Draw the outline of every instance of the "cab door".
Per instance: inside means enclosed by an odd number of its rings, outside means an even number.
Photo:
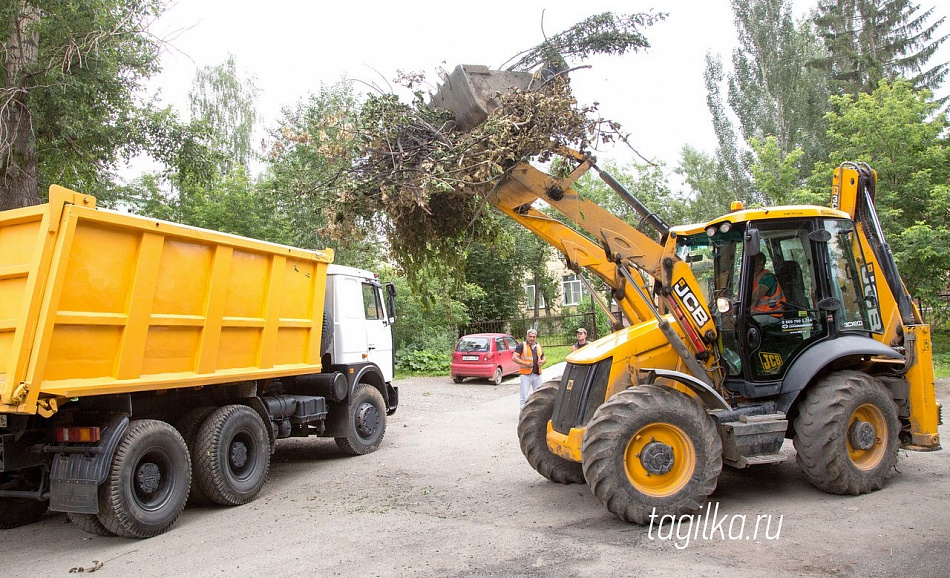
[[[385,311],[382,288],[378,283],[363,281],[361,285],[362,300],[364,317],[367,353],[367,360],[376,364],[381,370],[386,381],[392,381],[394,374],[393,347],[393,338],[389,320],[391,316]]]
[[[742,270],[741,306],[738,332],[751,381],[773,382],[782,378],[796,356],[812,343],[827,336],[828,332],[826,317],[818,307],[820,293],[817,273],[819,264],[824,262],[825,243],[818,241],[824,235],[815,232],[815,222],[808,220],[785,220],[758,224],[752,223],[747,231]],[[755,298],[756,288],[761,286],[760,291],[774,286],[774,290],[769,292],[768,311],[762,311],[763,297]],[[765,260],[764,270],[756,274],[755,260]]]

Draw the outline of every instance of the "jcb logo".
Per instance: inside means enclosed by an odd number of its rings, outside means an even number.
[[[760,362],[764,371],[768,372],[781,367],[783,363],[782,357],[778,354],[772,353],[760,352],[759,355]]]
[[[868,305],[868,316],[871,331],[875,333],[882,333],[884,329],[879,307],[876,286],[876,279],[874,269],[872,263],[868,263],[861,269],[862,278],[863,292],[865,296],[865,300]]]
[[[680,279],[673,287],[675,293],[686,308],[699,327],[704,326],[710,319],[709,314],[686,283],[685,279]]]

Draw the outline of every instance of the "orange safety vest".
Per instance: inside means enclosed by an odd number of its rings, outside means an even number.
[[[531,349],[526,342],[524,341],[522,354],[520,356],[523,360],[532,362],[528,367],[520,366],[519,364],[519,373],[523,375],[529,375],[533,372],[534,360]],[[542,349],[540,344],[536,343],[535,347],[537,352],[538,358],[539,359],[543,357]],[[540,365],[539,370],[540,372]]]
[[[756,302],[752,304],[751,310],[753,314],[771,314],[783,311],[786,300],[781,286],[776,278],[776,286],[773,294],[764,296]],[[764,269],[756,276],[753,282],[752,291],[754,295],[762,278],[768,271]]]

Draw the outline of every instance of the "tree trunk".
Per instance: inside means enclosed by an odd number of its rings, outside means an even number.
[[[31,114],[28,105],[29,85],[29,70],[37,63],[39,38],[36,25],[40,18],[40,10],[27,0],[19,0],[19,9],[10,23],[10,35],[5,48],[6,53],[5,68],[6,72],[0,105],[0,210],[29,206],[40,203],[37,186],[37,159]]]

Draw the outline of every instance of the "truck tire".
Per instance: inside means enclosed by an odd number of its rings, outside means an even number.
[[[251,501],[257,496],[266,480],[270,461],[270,441],[264,422],[258,413],[250,407],[242,405],[227,405],[214,410],[200,427],[196,442],[194,459],[195,475],[201,490],[212,502],[223,505],[240,505]]]
[[[48,510],[49,500],[40,500],[29,498],[0,498],[0,529],[10,529],[26,525],[36,521]],[[0,474],[0,488],[7,490],[30,491],[37,491],[43,474],[38,470],[34,469],[22,475],[18,473],[7,476]]]
[[[652,513],[677,516],[699,511],[710,494],[715,490],[722,467],[722,445],[713,419],[691,398],[675,390],[645,385],[618,392],[596,411],[587,428],[582,447],[582,460],[585,477],[594,495],[611,513],[628,522],[647,524]]]
[[[818,488],[828,493],[858,495],[881,489],[887,476],[896,464],[900,429],[896,406],[887,388],[877,379],[864,373],[855,371],[836,371],[822,378],[807,391],[799,404],[797,417],[794,421],[795,433],[794,443],[797,453],[796,460],[808,480]]]
[[[195,447],[199,429],[208,416],[217,408],[213,406],[194,408],[187,412],[175,425],[185,441],[192,461],[192,481],[187,505],[206,505],[212,502],[202,491],[195,474]]]
[[[176,520],[185,506],[191,482],[191,464],[185,442],[175,428],[164,422],[156,420],[133,420],[129,425],[115,452],[107,479],[99,488],[99,519],[107,530],[119,536],[133,538],[148,538],[166,531]]]
[[[75,525],[80,529],[87,533],[95,535],[108,537],[116,535],[105,527],[96,514],[67,513],[67,518],[69,522]]]
[[[564,459],[551,452],[547,445],[547,427],[552,415],[560,381],[550,381],[545,383],[531,395],[521,412],[517,429],[521,450],[530,465],[542,476],[554,482],[564,484],[585,483],[582,464]]]
[[[364,455],[377,450],[384,436],[386,427],[386,407],[383,397],[377,389],[369,384],[361,383],[356,386],[349,401],[346,427],[347,435],[335,438],[336,443],[341,450],[350,455]]]

